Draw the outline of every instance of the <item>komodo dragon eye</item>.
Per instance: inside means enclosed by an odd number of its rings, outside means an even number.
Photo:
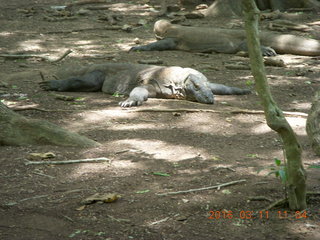
[[[199,90],[200,89],[200,85],[198,83],[194,82],[193,83],[193,84],[196,90]]]

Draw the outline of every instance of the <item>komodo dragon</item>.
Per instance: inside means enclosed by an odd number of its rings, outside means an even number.
[[[158,41],[145,45],[133,47],[129,51],[180,50],[202,52],[212,52],[233,54],[242,51],[247,51],[246,34],[244,30],[226,29],[221,29],[210,27],[192,27],[173,24],[166,20],[158,20],[154,26],[155,35]],[[266,56],[272,56],[277,54],[289,54],[311,56],[315,56],[320,55],[320,41],[301,37],[289,34],[274,34],[276,33],[261,31],[260,36],[262,54]]]
[[[138,64],[120,63],[107,63],[103,64],[90,65],[85,67],[69,70],[60,71],[57,76],[65,80],[52,80],[41,82],[40,85],[44,90],[63,91],[81,91],[88,92],[101,90],[106,93],[111,94],[118,93],[130,96],[124,101],[119,103],[120,106],[125,107],[137,106],[140,105],[149,98],[184,99],[209,104],[214,104],[214,94],[223,95],[238,95],[249,94],[250,90],[227,86],[220,84],[210,83],[206,77],[198,71],[190,68],[185,68],[174,66],[168,67]]]

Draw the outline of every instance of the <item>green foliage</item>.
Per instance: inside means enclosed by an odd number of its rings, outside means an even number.
[[[320,165],[313,165],[309,166],[309,168],[313,168],[320,169]]]
[[[278,179],[279,177],[281,181],[284,185],[287,181],[287,178],[286,167],[285,163],[282,163],[282,161],[276,158],[274,158],[274,165],[260,169],[259,171],[258,169],[258,173],[263,170],[268,168],[269,172],[267,175],[269,175],[274,174]]]
[[[116,92],[111,95],[114,97],[118,97],[116,98],[120,97],[124,97],[124,95],[119,93],[120,92]]]
[[[79,230],[76,230],[68,236],[70,237],[68,238],[72,238],[77,237],[75,236],[82,234],[80,235],[95,236],[97,237],[106,235],[106,233],[104,232],[96,232],[89,230],[83,230],[77,229]]]
[[[161,172],[152,172],[153,175],[161,176],[165,176],[166,177],[170,176],[170,174]]]
[[[150,192],[150,190],[148,189],[144,190],[138,191],[135,193],[139,194],[142,194]]]
[[[247,80],[246,83],[247,86],[251,86],[254,85],[254,81],[252,80]]]

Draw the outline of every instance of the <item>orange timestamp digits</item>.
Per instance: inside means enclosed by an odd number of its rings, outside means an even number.
[[[268,219],[269,217],[269,211],[260,211],[257,216],[256,214],[255,216],[254,211],[240,211],[236,213],[232,211],[223,210],[221,211],[210,211],[210,216],[207,218],[212,219],[217,219],[215,220],[222,219],[252,219],[256,218],[263,219],[261,218]]]
[[[223,210],[221,211],[209,211],[209,215],[208,219],[214,220],[225,219],[244,219],[242,220],[249,219],[269,219],[271,213],[267,210],[262,210],[257,212],[251,211],[245,211],[243,210],[238,212],[234,212],[230,210]],[[307,218],[307,212],[305,211],[297,211],[293,213],[290,213],[294,215],[290,216],[296,219],[300,219]],[[289,214],[287,211],[277,211],[276,216],[280,219],[285,219],[289,217]]]

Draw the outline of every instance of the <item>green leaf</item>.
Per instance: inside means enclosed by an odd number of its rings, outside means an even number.
[[[231,194],[231,191],[229,190],[222,190],[222,193],[227,195]]]
[[[318,165],[312,165],[307,168],[320,168],[320,166]]]
[[[138,191],[135,193],[139,194],[143,194],[151,191],[148,189],[145,190]]]
[[[162,176],[170,177],[169,176],[171,175],[167,173],[157,172],[152,172],[153,175]]]
[[[281,164],[281,160],[280,160],[276,158],[274,158],[275,164],[278,166],[282,165]]]
[[[266,175],[268,176],[272,174],[275,174],[277,177],[277,172],[279,171],[271,171]]]
[[[79,97],[75,98],[75,101],[85,101],[85,98],[83,97]]]
[[[73,238],[74,237],[82,232],[82,230],[76,230],[75,232],[69,235],[69,238]]]
[[[285,170],[282,169],[278,171],[278,172],[283,183],[285,183],[287,180],[286,174]]]
[[[111,95],[114,97],[123,97],[125,95],[118,93],[120,92],[116,92]]]
[[[246,83],[247,86],[252,86],[254,83],[255,82],[251,80],[247,80]]]

